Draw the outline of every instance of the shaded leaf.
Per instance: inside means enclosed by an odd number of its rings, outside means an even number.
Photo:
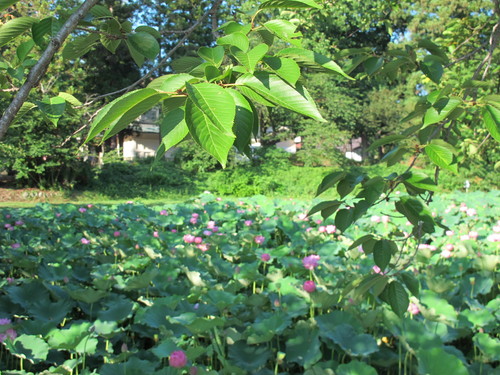
[[[438,85],[444,72],[444,69],[442,64],[442,60],[440,57],[433,55],[427,55],[420,64],[420,68],[424,74],[434,82]]]
[[[84,55],[92,49],[93,45],[100,39],[99,34],[92,33],[85,36],[81,36],[76,38],[72,41],[66,44],[63,50],[62,55],[64,59],[69,60],[73,60],[78,58]]]
[[[322,9],[322,6],[318,4],[312,0],[269,0],[262,3],[259,7],[259,9],[276,8],[313,8]]]
[[[37,20],[31,17],[19,17],[11,20],[0,26],[0,47],[1,47],[8,43],[13,39],[20,35],[25,31],[31,27]]]
[[[486,105],[483,109],[482,114],[486,129],[488,130],[490,134],[496,141],[500,142],[500,109],[495,107],[491,105]]]
[[[249,102],[246,100],[244,96],[235,90],[228,90],[227,92],[232,96],[236,106],[236,111],[233,128],[233,132],[236,137],[234,144],[239,151],[245,154],[250,158],[251,156],[250,143],[255,120],[254,116],[257,116]]]
[[[248,50],[249,46],[249,41],[248,37],[244,34],[240,32],[237,32],[230,34],[217,39],[217,44],[220,45],[227,45],[234,46],[238,48],[242,51],[245,52]]]
[[[51,98],[36,102],[39,109],[43,112],[47,119],[51,121],[56,126],[58,121],[63,114],[66,107],[66,100],[60,96],[56,96]]]
[[[393,281],[387,285],[386,290],[388,302],[396,315],[402,317],[407,310],[409,305],[409,300],[407,292],[404,288],[398,281]]]
[[[198,51],[198,55],[215,66],[218,67],[220,66],[224,58],[224,48],[221,46],[217,46],[212,48],[206,47],[201,47]]]
[[[263,24],[263,27],[276,36],[282,40],[293,45],[297,47],[301,47],[301,42],[302,32],[296,32],[297,26],[290,22],[285,20],[272,20]]]
[[[273,70],[273,72],[293,86],[295,85],[300,77],[300,68],[298,64],[293,60],[288,58],[272,57],[265,57],[263,60],[266,65]]]
[[[146,32],[137,32],[128,35],[127,40],[130,45],[139,53],[147,58],[152,60],[156,58],[160,51],[160,46],[156,39],[150,34]]]

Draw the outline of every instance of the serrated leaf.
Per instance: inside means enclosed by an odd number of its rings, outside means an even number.
[[[417,171],[412,170],[412,171],[406,173],[400,176],[404,181],[404,182],[408,183],[416,188],[431,191],[437,191],[438,187],[432,179],[423,172]]]
[[[426,145],[424,150],[426,154],[433,163],[439,167],[450,170],[456,172],[456,163],[453,167],[454,161],[454,155],[456,152],[453,147],[453,146],[442,140],[433,140],[430,144]]]
[[[46,99],[36,102],[37,106],[52,123],[56,126],[59,119],[63,114],[66,106],[66,101],[61,97],[58,96]]]
[[[217,44],[222,46],[223,45],[227,45],[234,46],[240,49],[241,51],[245,52],[248,50],[249,46],[249,41],[248,37],[244,34],[240,32],[236,32],[231,34],[230,34],[217,39]]]
[[[152,27],[148,26],[140,26],[135,29],[135,32],[145,32],[151,35],[156,39],[160,39],[161,37],[161,35],[159,31]]]
[[[198,55],[202,58],[208,62],[212,63],[214,66],[219,67],[221,64],[224,58],[224,48],[221,46],[217,46],[212,48],[206,47],[201,47],[198,51]]]
[[[131,43],[127,40],[125,42],[132,58],[137,65],[139,67],[140,67],[144,64],[145,60],[145,57],[134,48]]]
[[[386,269],[390,262],[391,256],[398,250],[396,243],[392,241],[383,239],[377,241],[374,246],[373,251],[373,257],[376,265],[383,271]]]
[[[156,155],[156,159],[159,159],[166,152],[172,147],[179,143],[186,137],[189,132],[189,130],[185,121],[185,113],[184,108],[177,108],[165,114],[160,125],[160,132],[162,140],[161,143],[162,149],[159,148]]]
[[[77,98],[70,94],[65,92],[59,92],[58,96],[63,98],[66,102],[73,106],[78,106],[82,105],[82,102],[77,99]]]
[[[0,11],[1,11],[8,8],[9,7],[19,1],[20,0],[0,0]]]
[[[275,107],[275,104],[267,100],[262,96],[256,93],[256,92],[249,88],[242,86],[240,86],[236,89],[240,92],[247,98],[260,104],[264,106],[271,107]]]
[[[101,109],[91,126],[86,142],[98,135],[102,131],[107,129],[105,137],[110,137],[126,127],[131,122],[154,106],[161,100],[168,97],[169,94],[160,93],[156,90],[148,88],[144,88],[130,92],[116,99]]]
[[[365,71],[368,75],[372,75],[376,72],[382,67],[384,62],[383,58],[373,57],[371,57],[363,61],[363,65],[365,69]]]
[[[414,296],[418,298],[419,295],[419,291],[420,287],[419,282],[415,276],[408,272],[405,272],[400,274],[401,277],[404,283],[408,289]]]
[[[121,31],[121,24],[115,19],[110,19],[103,24],[101,29],[105,33],[100,35],[100,40],[104,47],[110,51],[111,53],[115,53],[117,49],[121,42],[121,39],[116,39],[107,35],[108,34],[112,35],[119,38],[122,36]]]
[[[19,61],[22,62],[26,59],[27,56],[33,48],[35,44],[33,40],[30,40],[20,44],[18,48],[16,50],[16,55]]]
[[[32,34],[34,42],[40,47],[45,48],[49,40],[45,40],[44,37],[47,33],[50,36],[54,36],[58,33],[62,26],[62,22],[58,20],[53,17],[49,17],[44,19],[39,22],[32,25]]]
[[[263,24],[264,28],[282,40],[293,45],[297,47],[301,47],[301,42],[302,32],[296,32],[297,26],[290,22],[285,20],[272,20]]]
[[[292,47],[290,48],[286,48],[280,51],[275,55],[278,57],[287,57],[291,58],[296,61],[300,65],[302,65],[311,69],[331,73],[333,72],[341,75],[349,79],[354,80],[350,77],[342,70],[339,65],[329,58],[325,56],[315,52],[307,50],[300,48]]]
[[[293,60],[288,58],[272,57],[264,57],[263,61],[274,73],[293,86],[296,84],[301,74],[299,65]]]
[[[20,35],[32,26],[37,20],[31,17],[18,17],[7,22],[0,27],[0,48],[8,43],[13,39]]]
[[[321,211],[321,216],[325,219],[330,216],[339,208],[342,203],[343,202],[336,200],[332,200],[334,201],[327,201],[321,202],[313,207],[308,213],[309,214],[306,215],[311,216],[316,213]]]
[[[492,105],[486,105],[483,109],[482,113],[484,122],[486,128],[490,134],[496,141],[500,142],[500,110]]]
[[[413,225],[417,226],[422,222],[422,228],[424,232],[429,233],[433,233],[435,224],[431,214],[427,207],[422,203],[419,199],[411,197],[402,197],[395,205],[397,211],[404,215]]]
[[[428,39],[423,39],[419,41],[418,46],[422,48],[424,48],[428,51],[433,55],[438,56],[446,65],[449,61],[448,57],[441,48],[434,43]]]
[[[407,137],[403,135],[390,135],[379,139],[375,141],[368,147],[367,151],[371,151],[383,145],[389,144],[396,143],[399,141],[407,139]]]
[[[255,121],[254,116],[257,116],[252,107],[242,94],[234,90],[228,90],[227,92],[232,96],[236,106],[236,113],[233,128],[233,132],[236,136],[234,144],[238,150],[246,155],[250,158],[251,156],[251,151],[249,146]]]
[[[186,103],[186,108],[185,119],[193,139],[220,162],[223,167],[226,165],[228,153],[234,142],[235,137],[231,130],[233,123],[224,123],[220,126],[212,122],[210,118],[195,104],[189,98]],[[221,111],[230,110],[226,113],[230,114],[231,109],[233,120],[236,111],[234,102],[230,94],[226,94],[231,98],[232,104],[232,108],[226,104],[220,103],[226,108]],[[212,111],[216,107],[211,107]]]
[[[461,99],[457,97],[451,97],[449,98],[442,98],[437,101],[434,105],[426,110],[424,118],[424,126],[426,126],[437,123],[442,121],[451,115],[454,110],[462,103]]]
[[[409,300],[407,292],[404,288],[398,281],[393,281],[387,285],[387,296],[388,302],[395,314],[402,318],[407,309],[409,305]]]
[[[150,34],[146,32],[142,32],[133,33],[128,35],[127,40],[130,45],[138,52],[147,58],[151,60],[156,58],[160,51],[160,46],[156,39]]]
[[[318,196],[327,190],[331,188],[337,184],[337,182],[344,178],[346,176],[346,172],[338,171],[336,171],[324,177],[317,189],[316,196]]]
[[[250,73],[253,73],[257,64],[263,57],[267,53],[269,46],[263,43],[261,43],[246,53],[242,51],[236,47],[231,47],[230,51],[243,66],[245,66]]]
[[[176,72],[179,73],[188,73],[201,64],[203,64],[203,60],[201,58],[190,56],[185,56],[178,59],[174,60],[171,64],[172,69]]]
[[[112,14],[109,9],[101,5],[95,5],[90,9],[89,13],[96,18],[103,18],[112,17]]]
[[[438,85],[444,72],[444,69],[442,64],[442,60],[440,57],[433,55],[427,55],[420,64],[420,68],[425,75]]]
[[[64,59],[69,60],[73,60],[78,58],[86,54],[99,39],[99,34],[92,33],[88,35],[75,38],[74,40],[66,44],[65,48],[63,50],[62,55]]]
[[[247,24],[243,25],[237,22],[233,21],[230,21],[225,23],[218,28],[218,30],[223,30],[226,35],[232,34],[232,33],[236,32],[240,32],[246,35],[251,30],[252,26],[251,24]]]
[[[314,102],[308,98],[308,93],[302,85],[298,84],[295,89],[276,75],[265,72],[257,72],[253,75],[249,74],[245,74],[237,79],[236,84],[245,86],[253,90],[266,99],[276,104],[319,121],[325,122],[318,110]]]
[[[318,4],[312,0],[270,0],[262,3],[259,7],[259,9],[276,8],[311,8],[322,9],[322,6]]]
[[[193,76],[185,73],[179,74],[170,74],[159,77],[150,82],[147,87],[153,89],[161,91],[169,92],[173,93],[180,89],[184,88],[187,82],[192,81],[197,79]]]

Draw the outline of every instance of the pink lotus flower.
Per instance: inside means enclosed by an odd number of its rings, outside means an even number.
[[[327,225],[326,228],[326,232],[329,234],[334,234],[336,231],[336,226],[332,225]]]
[[[3,226],[7,229],[8,229],[12,227],[12,225],[8,223]]]
[[[381,221],[384,223],[389,223],[390,219],[390,217],[386,215],[384,215],[381,217]]]
[[[463,241],[470,240],[470,237],[467,233],[466,235],[462,235],[460,236],[460,240]]]
[[[299,221],[303,221],[307,220],[307,215],[306,213],[303,213],[299,214],[297,218]]]
[[[21,247],[21,244],[19,243],[14,243],[10,246],[14,249],[17,249]]]
[[[237,213],[240,214],[246,213],[245,212],[245,210],[239,209],[237,209]]]
[[[446,244],[444,247],[444,249],[450,251],[454,250],[454,245],[452,244]]]
[[[204,243],[200,243],[202,244],[198,244],[197,247],[199,249],[203,252],[205,252],[209,250],[210,246],[210,244]]]
[[[446,259],[451,257],[452,255],[451,251],[444,249],[441,253],[441,257],[446,258]]]
[[[183,350],[179,350],[171,353],[169,359],[169,365],[172,367],[177,368],[181,368],[186,366],[187,362],[187,357]]]
[[[120,231],[116,231],[113,233],[114,237],[120,237],[121,233]]]
[[[153,233],[153,237],[158,238],[159,236],[159,232],[158,231],[154,231]]]
[[[0,334],[0,343],[4,342],[7,339],[14,340],[17,336],[17,332],[12,328],[8,328],[5,332],[1,333]],[[9,319],[0,319],[0,326],[5,325],[9,325],[11,324],[11,320]]]
[[[318,255],[311,255],[303,258],[302,262],[304,267],[309,270],[312,270],[318,266],[318,261],[320,260],[320,256]]]
[[[261,235],[257,235],[256,237],[255,235],[254,241],[255,243],[260,245],[264,243],[265,239],[265,237]]]
[[[306,292],[311,293],[312,293],[316,290],[316,286],[314,282],[315,281],[308,280],[303,283],[303,288]]]
[[[15,224],[16,226],[20,226],[24,225],[24,222],[20,220],[16,221]]]
[[[446,233],[447,236],[453,236],[455,234],[454,231],[451,230],[447,230]]]
[[[203,241],[204,240],[200,237],[195,237],[194,239],[194,243],[199,244],[201,244]]]
[[[127,201],[126,204],[134,204],[134,202],[132,201]]]
[[[467,216],[472,217],[472,216],[476,216],[477,215],[477,211],[473,208],[470,208],[466,210],[466,212]]]
[[[416,315],[420,313],[420,311],[418,305],[412,302],[410,302],[407,310],[411,313],[409,314]]]
[[[183,236],[183,238],[184,242],[189,243],[193,243],[195,240],[195,236],[190,234],[187,234]]]
[[[500,242],[500,233],[492,233],[494,234],[490,234],[487,238],[487,241],[492,242]]]
[[[244,225],[247,226],[251,226],[253,222],[251,221],[253,220],[245,220]]]
[[[84,237],[82,238],[81,239],[81,243],[85,245],[90,244],[90,240],[89,240]]]
[[[320,224],[322,223],[322,220],[320,219],[318,219],[314,222],[319,225]]]
[[[216,201],[220,201],[223,199],[219,197],[218,198],[217,196]]]
[[[319,226],[318,228],[318,232],[321,233],[325,233],[326,231],[326,227],[324,226]]]
[[[197,219],[199,216],[199,214],[197,213],[192,213],[191,217],[192,215],[192,217]]]
[[[167,210],[161,210],[160,212],[160,216],[161,215],[167,216],[168,214]]]
[[[373,272],[374,270],[374,273],[378,274],[382,274],[383,276],[384,272],[383,273],[379,266],[375,265],[372,268]]]
[[[177,233],[177,230],[176,229],[172,229],[171,232],[173,233]]]
[[[215,221],[209,221],[207,224],[207,229],[213,229],[216,224]]]
[[[204,230],[206,231],[203,231],[203,234],[206,236],[211,236],[213,234],[212,231],[208,230]]]
[[[79,207],[79,212],[83,213],[87,211],[87,209],[82,207],[80,209]]]
[[[375,215],[373,216],[372,216],[370,220],[372,221],[370,222],[376,223],[380,223],[381,221],[381,220],[380,216],[376,215]]]
[[[263,262],[267,262],[271,259],[270,254],[266,253],[261,254],[261,257],[260,257]]]
[[[196,224],[197,222],[197,218],[193,217],[191,218],[189,219],[191,220],[189,220],[191,224]]]
[[[470,231],[468,235],[469,235],[470,239],[476,240],[478,237],[478,232],[474,231]]]

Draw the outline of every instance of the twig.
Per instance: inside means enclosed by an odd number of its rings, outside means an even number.
[[[7,131],[23,104],[27,99],[32,88],[38,84],[45,73],[52,59],[55,54],[72,31],[74,30],[78,23],[99,0],[85,0],[78,10],[71,15],[54,38],[52,38],[49,44],[36,64],[31,70],[25,82],[16,95],[0,119],[0,140],[3,138]]]

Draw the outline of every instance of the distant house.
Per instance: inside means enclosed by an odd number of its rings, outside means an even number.
[[[158,124],[160,115],[159,108],[154,108],[139,117],[131,126],[132,132],[124,137],[123,144],[123,158],[126,160],[132,160],[136,158],[154,157],[160,144],[160,128]]]

